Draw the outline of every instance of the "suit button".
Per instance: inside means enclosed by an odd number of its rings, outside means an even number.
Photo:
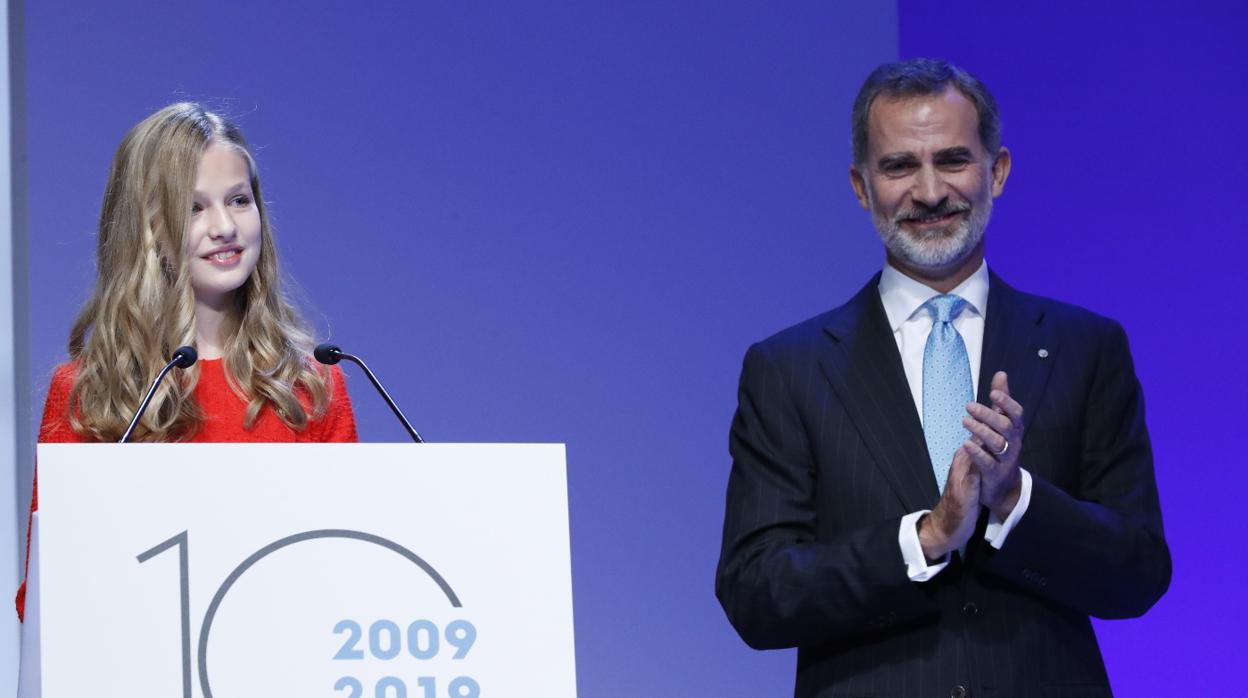
[[[955,685],[950,692],[950,698],[967,698],[970,694],[967,688],[961,685]]]
[[[978,616],[980,612],[977,606],[972,602],[967,602],[962,608],[964,615],[969,618],[974,618]]]

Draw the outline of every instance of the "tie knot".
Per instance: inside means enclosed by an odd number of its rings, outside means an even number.
[[[943,294],[932,298],[924,304],[936,322],[948,323],[958,316],[966,306],[967,302],[959,296],[951,294]]]

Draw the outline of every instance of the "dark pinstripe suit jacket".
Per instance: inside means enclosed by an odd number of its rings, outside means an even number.
[[[1012,394],[1026,409],[1021,463],[1034,477],[1030,506],[1000,551],[983,542],[986,511],[965,555],[928,583],[909,582],[899,548],[898,531],[903,514],[933,507],[939,497],[919,419],[878,293],[878,275],[847,304],[753,345],[746,356],[729,444],[733,458],[716,592],[733,626],[755,648],[799,647],[796,696],[1109,696],[1107,678],[1089,618],[1138,617],[1155,603],[1170,583],[1170,559],[1163,532],[1141,396],[1122,327],[1083,309],[1015,291],[992,275],[979,380],[979,400],[984,403],[994,371],[1007,371]]]

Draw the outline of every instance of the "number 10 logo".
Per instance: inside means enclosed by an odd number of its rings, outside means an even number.
[[[223,600],[240,577],[259,561],[276,551],[301,542],[331,538],[355,540],[380,546],[399,554],[416,565],[435,582],[454,608],[462,608],[462,604],[451,587],[433,567],[410,550],[390,540],[368,533],[343,529],[325,529],[298,533],[273,542],[250,555],[229,574],[214,594],[201,624],[196,653],[200,688],[204,698],[212,698],[207,657],[213,622]],[[453,659],[464,659],[476,641],[477,629],[468,620],[456,620],[447,624],[444,635],[430,620],[416,620],[408,625],[406,635],[407,651],[413,658],[427,660],[439,655],[442,636],[454,651]],[[143,563],[173,548],[178,549],[180,593],[180,613],[183,698],[192,698],[192,678],[188,532],[184,531],[137,555],[138,562]],[[398,623],[388,620],[379,620],[370,625],[368,649],[373,658],[384,660],[394,659],[402,652],[404,638]],[[357,647],[362,636],[360,623],[344,619],[333,628],[335,634],[347,633],[347,639],[333,660],[363,660],[365,652]],[[375,693],[376,698],[407,698],[407,686],[402,679],[388,675],[377,682]],[[454,698],[478,698],[480,691],[477,681],[469,677],[460,675],[447,684],[448,695]],[[360,698],[364,692],[361,682],[354,677],[342,677],[334,686],[335,690],[348,692],[347,698]],[[436,677],[417,677],[416,686],[424,692],[422,698],[435,698],[437,689]]]

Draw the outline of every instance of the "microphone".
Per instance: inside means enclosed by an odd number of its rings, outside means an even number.
[[[192,346],[181,346],[175,350],[170,360],[159,373],[140,404],[137,411],[118,443],[127,443],[137,425],[148,406],[157,388],[171,369],[175,367],[185,369],[193,365],[198,359],[197,351]]]
[[[364,372],[373,385],[408,432],[414,442],[423,443],[423,439],[410,423],[367,365],[358,357],[342,351],[336,344],[322,343],[315,348],[313,354],[317,361],[326,365],[336,365],[344,358],[358,365]]]

